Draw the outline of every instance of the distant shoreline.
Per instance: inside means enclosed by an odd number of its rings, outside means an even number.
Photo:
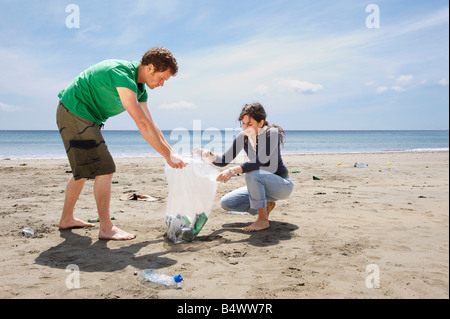
[[[449,152],[449,148],[445,149],[433,149],[407,150],[379,151],[357,152],[351,152],[315,153],[282,153],[282,157],[299,156],[310,156],[347,155],[359,155],[357,154],[365,155],[388,154],[399,154],[408,153],[413,154],[428,153],[438,153]],[[64,156],[65,157],[54,157],[44,158],[46,157],[38,158],[29,157],[19,158],[0,158],[1,161],[12,161],[35,160],[63,160],[68,158]],[[115,157],[113,153],[113,158],[118,159],[128,159],[159,158],[163,157],[160,155],[153,155],[131,156],[116,156]],[[242,154],[238,155],[242,157]]]
[[[422,152],[445,152],[449,150],[449,138],[448,131],[347,131],[312,131],[286,130],[285,143],[281,148],[282,155],[330,154],[363,153]],[[0,131],[0,159],[31,159],[66,158],[65,150],[58,131]],[[211,150],[216,153],[223,153],[231,144],[239,130],[232,131],[224,130],[220,131],[208,130],[201,131],[173,130],[174,131],[162,131],[166,139],[178,153],[189,156],[192,149],[198,146]],[[106,130],[102,132],[111,154],[115,158],[138,157],[161,157],[143,138],[138,131],[122,131]]]

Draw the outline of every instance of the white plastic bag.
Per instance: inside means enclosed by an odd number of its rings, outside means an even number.
[[[218,170],[210,164],[199,159],[191,158],[182,158],[187,165],[182,169],[175,169],[165,164],[165,174],[169,189],[164,223],[168,238],[175,243],[185,242],[186,243],[192,241],[199,232],[208,218],[214,201],[217,189],[217,184],[216,179],[219,174]]]

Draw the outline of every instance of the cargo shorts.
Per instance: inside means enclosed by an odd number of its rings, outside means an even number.
[[[57,109],[57,123],[61,137],[63,141],[72,171],[74,179],[77,180],[84,178],[93,179],[97,176],[110,174],[115,172],[116,167],[113,159],[109,151],[101,133],[101,126],[95,122],[81,118],[71,112],[59,101]]]

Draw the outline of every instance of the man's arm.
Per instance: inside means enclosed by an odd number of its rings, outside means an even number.
[[[178,154],[173,151],[164,138],[160,138],[162,134],[151,118],[148,108],[145,112],[144,110],[137,100],[137,96],[135,92],[125,87],[117,87],[118,94],[124,107],[133,119],[135,122],[142,136],[156,151],[162,155],[170,166],[174,168],[181,168],[186,165]],[[144,113],[148,111],[148,115]]]
[[[153,123],[154,126],[160,138],[164,143],[170,150],[174,151],[173,149],[167,141],[164,136],[161,130],[158,126],[153,120],[150,112],[147,105],[147,102],[139,102],[140,105],[144,113],[147,117],[151,123]]]

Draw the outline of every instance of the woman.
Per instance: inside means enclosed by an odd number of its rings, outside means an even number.
[[[227,211],[258,212],[258,219],[251,225],[243,229],[247,231],[259,231],[269,228],[269,213],[275,206],[275,201],[289,198],[293,190],[293,184],[288,174],[288,170],[282,160],[279,143],[283,144],[284,131],[279,127],[274,125],[270,126],[266,120],[266,113],[262,105],[258,103],[244,105],[239,118],[243,131],[237,135],[231,147],[222,155],[217,155],[207,150],[198,149],[202,156],[212,161],[214,165],[222,167],[226,166],[244,149],[248,157],[249,161],[237,166],[231,167],[221,172],[217,178],[217,181],[225,183],[235,174],[245,173],[246,186],[230,192],[221,199],[221,206]]]

